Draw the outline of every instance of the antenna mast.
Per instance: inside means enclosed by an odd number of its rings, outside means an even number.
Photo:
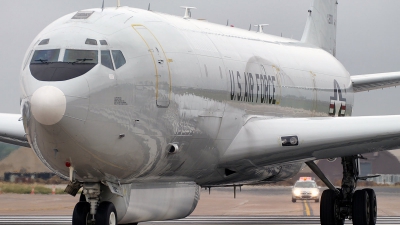
[[[257,32],[259,33],[263,33],[263,28],[264,26],[268,26],[270,24],[260,24],[256,25],[253,26],[259,27],[258,28]]]
[[[183,18],[186,19],[190,19],[191,17],[191,9],[196,9],[196,7],[195,7],[182,6],[180,7],[185,9],[185,13]]]

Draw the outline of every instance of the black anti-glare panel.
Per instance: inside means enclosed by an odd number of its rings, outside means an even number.
[[[56,63],[48,63],[34,64],[30,64],[30,70],[33,77],[40,81],[63,81],[75,78],[85,74],[90,71],[93,67],[98,65],[93,63],[72,63],[58,62]]]

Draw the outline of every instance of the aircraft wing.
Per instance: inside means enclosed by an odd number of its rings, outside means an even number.
[[[23,127],[22,116],[19,114],[6,114],[0,113],[0,142],[4,142],[7,143],[26,147],[30,147],[25,134],[26,134]]]
[[[296,118],[266,119],[254,118],[247,121],[224,154],[222,158],[223,165],[234,166],[247,161],[257,165],[269,165],[295,161],[305,161],[339,157],[386,150],[396,149],[400,147],[400,116],[370,116],[368,117],[331,117],[309,118]],[[299,141],[297,146],[283,146],[282,137],[292,137],[297,136]]]
[[[400,72],[392,72],[390,73],[366,74],[367,75],[357,75],[351,76],[354,92],[360,92],[378,89],[396,86],[400,85]]]

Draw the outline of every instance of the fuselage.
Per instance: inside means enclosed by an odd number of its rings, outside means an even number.
[[[270,165],[250,156],[237,163],[239,167],[243,163],[241,172],[234,177],[227,176],[225,168],[221,166],[226,151],[241,128],[249,118],[255,118],[350,116],[353,104],[353,92],[349,73],[335,57],[321,49],[293,40],[192,19],[188,19],[134,8],[121,7],[116,8],[84,10],[64,16],[50,25],[35,38],[28,50],[21,71],[22,102],[21,108],[28,140],[39,158],[52,170],[62,176],[68,176],[67,162],[73,165],[77,179],[81,181],[117,181],[123,183],[154,181],[194,181],[201,185],[211,185],[267,181],[271,177],[286,178],[296,174],[303,162],[294,162],[284,171],[284,165]],[[171,151],[173,145],[179,147]]]

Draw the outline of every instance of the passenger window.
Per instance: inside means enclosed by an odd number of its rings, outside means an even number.
[[[126,63],[126,61],[121,51],[119,50],[112,50],[112,54],[114,61],[116,69],[120,68],[122,66]]]
[[[102,50],[101,53],[101,64],[108,68],[112,70],[114,70],[112,62],[111,55],[109,50]]]

